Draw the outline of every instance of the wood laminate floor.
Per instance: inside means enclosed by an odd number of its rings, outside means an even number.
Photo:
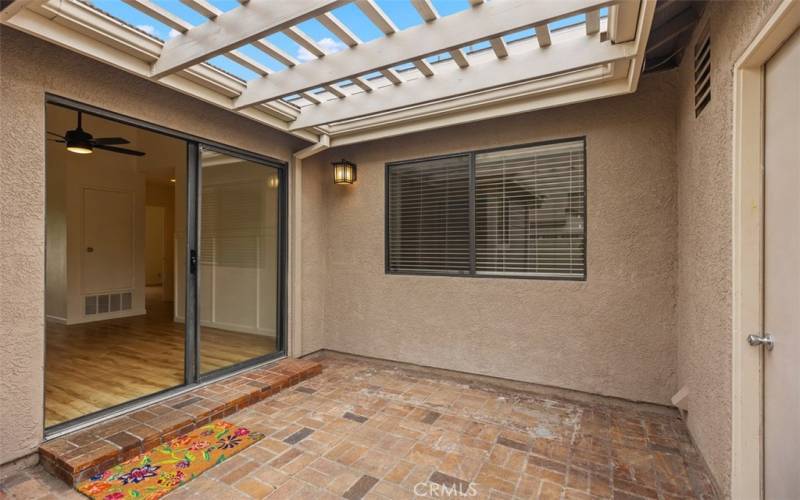
[[[166,389],[182,385],[184,377],[184,324],[172,322],[172,302],[148,301],[148,315],[68,326],[48,321],[46,327],[45,416],[46,426],[50,426]],[[207,372],[270,353],[275,351],[275,338],[201,327],[201,371]]]

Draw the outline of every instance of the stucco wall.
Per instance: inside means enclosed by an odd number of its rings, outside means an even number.
[[[336,350],[652,402],[667,403],[675,388],[676,339],[674,335],[676,228],[673,73],[644,77],[638,94],[334,149],[304,163],[304,177],[317,168],[326,200],[324,213],[304,213],[304,224],[319,215],[327,236],[314,244],[327,247],[327,288],[324,307],[317,305],[316,318],[304,308],[304,335],[309,322],[324,325],[324,347]],[[586,135],[588,175],[588,280],[584,282],[483,278],[401,276],[384,274],[384,163],[468,150]],[[358,164],[358,182],[351,186],[332,185],[329,161],[342,156]]]
[[[332,181],[321,161],[322,156],[318,155],[302,160],[302,218],[301,229],[302,259],[301,283],[302,303],[302,335],[301,348],[304,355],[325,348],[325,325],[326,293],[328,278],[327,265],[328,235],[326,215],[326,189]]]
[[[678,345],[678,386],[689,386],[688,427],[723,492],[730,491],[731,421],[731,368],[732,342],[745,339],[732,339],[732,177],[733,65],[777,5],[777,0],[710,2],[694,36],[708,23],[711,39],[711,101],[698,118],[694,116],[693,39],[678,74],[679,93],[677,131],[678,197],[678,294],[677,317]]]
[[[0,149],[0,284],[0,449],[0,464],[35,450],[43,435],[44,263],[45,92],[49,92],[192,134],[285,160],[306,143],[248,120],[31,37],[4,26],[0,32],[0,123],[3,133]]]

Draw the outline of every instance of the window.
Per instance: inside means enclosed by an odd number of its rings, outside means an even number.
[[[388,273],[519,277],[584,280],[586,271],[585,234],[586,205],[585,200],[585,143],[582,138],[563,141],[389,164],[387,168],[387,218],[386,245]]]

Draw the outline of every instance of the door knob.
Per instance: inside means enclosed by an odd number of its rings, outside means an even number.
[[[746,338],[750,346],[759,346],[764,345],[768,351],[773,350],[774,346],[774,339],[771,335],[767,334],[762,336],[756,335],[750,335]]]

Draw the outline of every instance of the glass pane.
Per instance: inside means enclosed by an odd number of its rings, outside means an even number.
[[[466,274],[470,272],[470,234],[469,199],[470,193],[469,156],[463,156],[391,165],[389,169],[388,217],[389,227],[389,268],[391,272],[404,273],[433,273]]]
[[[64,140],[67,132],[78,128],[78,111],[48,103],[46,107],[46,145],[46,324],[45,425],[49,427],[184,384],[185,329],[182,310],[185,300],[183,281],[186,217],[186,145],[185,141],[81,112],[81,128],[94,137],[93,144],[75,153]]]
[[[582,140],[578,140],[489,152],[477,154],[475,158],[475,222],[476,274],[527,276],[582,279],[585,273],[585,218],[584,145]]]
[[[277,348],[278,316],[278,237],[279,169],[204,149],[201,153],[200,224],[198,263],[198,289],[200,373],[207,373],[275,352]]]

